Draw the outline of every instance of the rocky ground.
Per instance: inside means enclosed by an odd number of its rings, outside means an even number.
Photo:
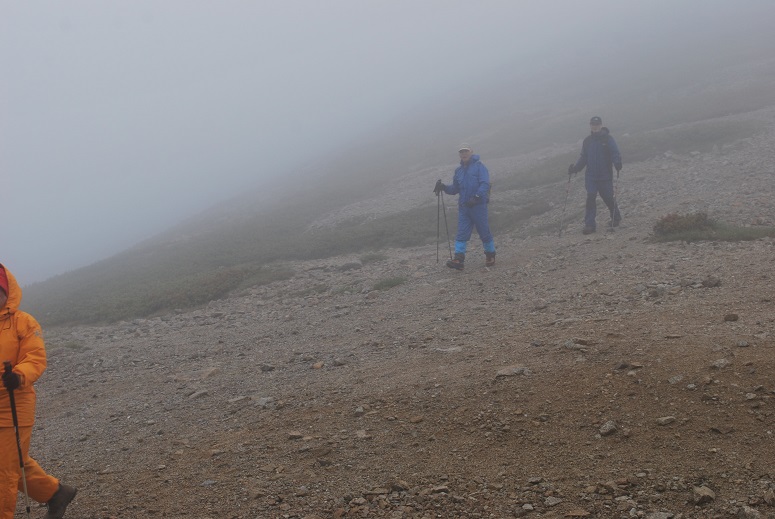
[[[296,277],[215,301],[203,309],[106,326],[47,330],[49,370],[38,384],[40,408],[31,451],[44,467],[80,489],[67,518],[325,518],[348,517],[429,518],[574,517],[674,519],[680,518],[775,517],[775,239],[728,243],[653,243],[648,238],[659,215],[703,209],[725,222],[746,225],[775,224],[775,109],[740,116],[766,121],[768,131],[708,154],[666,155],[648,162],[626,165],[618,188],[625,222],[615,230],[583,236],[580,219],[584,198],[581,178],[572,182],[566,232],[558,236],[566,183],[496,196],[491,210],[510,200],[546,199],[554,208],[511,234],[496,232],[497,267],[486,269],[480,245],[473,240],[465,272],[453,272],[436,262],[436,246],[384,251],[385,259],[363,263],[356,256],[294,263]],[[420,181],[431,187],[438,172],[428,170]]]

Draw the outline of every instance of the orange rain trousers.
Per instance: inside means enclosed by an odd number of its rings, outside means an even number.
[[[23,488],[15,432],[13,427],[0,427],[0,519],[13,519],[16,508],[18,492],[23,492]],[[27,489],[30,499],[43,504],[51,499],[58,488],[59,481],[46,473],[28,453],[32,430],[31,426],[20,426],[19,431],[26,475]]]

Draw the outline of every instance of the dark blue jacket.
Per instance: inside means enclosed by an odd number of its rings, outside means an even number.
[[[485,204],[489,201],[490,185],[489,172],[480,159],[480,155],[472,155],[468,165],[464,166],[462,162],[455,172],[452,185],[445,185],[444,192],[451,195],[460,194],[459,199],[459,204],[463,205],[475,196],[479,195]]]
[[[609,180],[613,178],[613,166],[618,170],[622,168],[622,161],[619,149],[615,141],[609,132],[608,128],[604,127],[597,133],[592,133],[584,139],[581,154],[578,160],[574,166],[574,171],[578,172],[586,167],[586,177],[598,180]]]

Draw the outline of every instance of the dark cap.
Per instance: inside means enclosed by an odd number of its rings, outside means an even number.
[[[595,116],[590,119],[590,125],[600,125],[602,124],[602,120],[599,116]]]

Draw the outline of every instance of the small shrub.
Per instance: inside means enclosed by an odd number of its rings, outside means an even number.
[[[405,283],[408,280],[404,277],[394,277],[390,278],[384,279],[375,284],[373,288],[375,290],[387,290],[394,287]]]
[[[697,212],[684,215],[673,213],[667,215],[658,220],[653,229],[656,235],[661,236],[682,232],[704,231],[713,227],[713,221],[708,219],[706,212]]]

